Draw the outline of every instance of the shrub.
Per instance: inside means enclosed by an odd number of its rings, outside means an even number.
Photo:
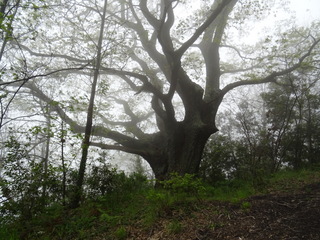
[[[100,166],[92,166],[90,170],[86,179],[85,189],[87,194],[91,198],[96,198],[100,196],[104,196],[108,194],[116,192],[119,193],[129,192],[133,190],[138,190],[138,189],[147,187],[148,183],[147,182],[147,178],[143,175],[135,173],[130,175],[131,176],[126,176],[124,172],[120,172],[116,169],[107,164],[104,164]]]
[[[118,187],[117,185],[119,184],[117,180],[120,178],[119,174],[115,168],[111,168],[111,166],[107,164],[105,164],[101,166],[92,166],[89,173],[88,177],[86,179],[86,188],[87,192],[90,197],[102,196],[113,191],[114,189]]]
[[[200,193],[204,192],[205,188],[203,183],[201,179],[200,178],[196,178],[194,174],[186,174],[182,176],[177,173],[172,173],[170,179],[161,182],[165,189],[172,193],[185,194],[189,195],[194,196],[194,195],[198,197]]]
[[[1,169],[0,184],[0,191],[3,195],[1,200],[0,211],[1,215],[0,220],[0,224],[10,223],[10,222],[20,218],[22,221],[31,219],[32,217],[41,213],[44,209],[44,207],[49,206],[55,202],[60,200],[61,192],[59,182],[59,173],[57,168],[48,163],[48,168],[45,172],[42,161],[32,158],[28,155],[29,147],[28,145],[19,143],[15,138],[11,137],[4,145],[6,154],[3,159],[3,168]]]

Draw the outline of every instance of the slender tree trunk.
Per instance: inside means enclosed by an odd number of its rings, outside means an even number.
[[[11,29],[7,29],[7,30],[4,37],[1,48],[0,49],[0,62],[1,62],[8,39],[9,38],[12,36],[12,32]],[[9,22],[8,26],[11,26],[14,20],[15,16],[17,13],[18,9],[20,5],[21,0],[18,0],[15,5],[14,11],[12,15],[12,17]],[[5,0],[1,5],[1,12],[3,15],[2,17],[4,18],[6,7],[7,9],[8,4],[8,0]]]
[[[103,37],[105,23],[107,3],[107,0],[105,0],[104,5],[103,13],[101,17],[100,33],[98,42],[97,51],[97,56],[94,74],[93,82],[91,88],[91,92],[88,109],[87,114],[87,119],[84,139],[82,145],[82,155],[79,168],[75,191],[71,204],[71,208],[75,208],[79,206],[82,194],[82,188],[84,180],[86,165],[89,147],[91,134],[92,130],[93,117],[94,107],[94,101],[96,92],[96,88],[98,79],[101,60],[101,53]]]
[[[306,132],[306,137],[308,153],[307,157],[309,162],[312,164],[316,163],[317,159],[317,154],[315,154],[314,141],[314,139],[313,139],[316,134],[314,133],[317,132],[312,130],[317,128],[315,124],[313,119],[314,115],[313,110],[311,104],[311,100],[309,96],[307,96],[307,109]]]
[[[48,176],[48,169],[49,153],[50,149],[51,135],[50,130],[51,132],[51,126],[50,109],[46,108],[42,110],[46,113],[44,115],[46,119],[47,129],[47,136],[46,143],[44,148],[43,165],[43,173],[44,171],[42,195],[43,205],[45,205],[46,198],[47,194]]]
[[[64,207],[66,204],[66,171],[64,155],[64,151],[65,137],[64,127],[64,123],[62,120],[61,125],[61,134],[60,138],[61,146],[61,156],[62,172],[63,176],[62,183],[62,203]]]

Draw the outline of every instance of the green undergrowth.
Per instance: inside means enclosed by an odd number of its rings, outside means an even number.
[[[151,181],[133,181],[124,188],[94,199],[88,198],[82,202],[81,207],[71,210],[58,204],[54,204],[46,209],[43,213],[30,219],[18,220],[9,224],[0,226],[0,239],[48,239],[52,240],[59,239],[106,239],[115,240],[127,239],[131,228],[138,228],[142,231],[146,231],[156,224],[159,219],[168,217],[174,211],[183,212],[191,217],[193,211],[201,210],[204,202],[217,201],[242,202],[241,207],[245,210],[250,208],[250,203],[244,200],[253,194],[270,193],[281,191],[292,191],[313,182],[320,182],[320,169],[315,170],[281,171],[264,180],[261,186],[257,187],[252,181],[233,180],[217,183],[214,187],[191,175],[180,176],[174,173],[171,179],[160,183],[161,188],[155,189]],[[171,234],[177,234],[182,231],[184,226],[176,219],[171,219],[166,226],[166,231]]]
[[[320,182],[320,166],[316,166],[312,168],[303,169],[298,171],[290,170],[286,170],[280,171],[270,177],[268,184],[265,189],[269,193],[278,192],[276,191],[283,192],[291,192],[301,188],[302,187],[306,185],[318,182]]]

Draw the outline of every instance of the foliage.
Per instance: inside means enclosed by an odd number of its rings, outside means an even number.
[[[119,227],[115,232],[114,234],[116,238],[117,239],[121,240],[126,239],[128,234],[125,228],[123,227]]]
[[[138,199],[142,197],[142,192],[148,191],[151,187],[143,181],[144,177],[139,175],[126,176],[122,173],[117,173],[122,182],[111,191],[106,194],[93,197],[89,196],[83,200],[82,206],[76,209],[71,210],[57,201],[49,202],[49,198],[46,199],[48,205],[42,207],[34,218],[26,218],[21,221],[17,219],[5,222],[2,220],[3,226],[0,233],[14,236],[25,236],[26,239],[46,239],[47,236],[51,239],[87,239],[110,229],[114,229],[111,235],[119,239],[124,239],[127,234],[124,224],[128,221],[120,215],[126,214],[127,218],[134,217],[141,209],[141,201]],[[90,228],[98,228],[99,230],[91,232]]]
[[[208,141],[203,154],[202,159],[200,166],[199,175],[207,182],[211,184],[216,184],[214,183],[227,179],[227,173],[230,172],[233,166],[233,158],[234,158],[233,154],[234,144],[225,137],[221,135],[215,135]]]
[[[146,176],[142,174],[137,173],[133,173],[128,176],[123,172],[118,172],[117,168],[113,167],[109,164],[101,163],[101,161],[99,165],[92,165],[90,169],[88,169],[88,175],[85,180],[85,188],[84,190],[88,198],[96,199],[97,198],[102,197],[116,191],[119,195],[121,191],[129,192],[134,189],[143,186],[147,187],[151,184],[147,180]]]
[[[227,126],[223,128],[220,134],[212,137],[207,144],[203,155],[203,159],[200,168],[200,173],[206,181],[213,184],[227,178],[230,179],[241,179],[252,182],[256,188],[262,187],[269,175],[275,173],[285,167],[291,167],[297,169],[315,165],[319,162],[319,158],[315,155],[319,150],[319,130],[320,126],[319,117],[320,101],[317,91],[319,85],[317,77],[313,75],[311,69],[303,70],[304,75],[300,75],[300,82],[295,81],[299,74],[289,74],[282,77],[277,84],[272,84],[260,94],[261,98],[255,96],[255,99],[249,98],[244,98],[238,105],[238,111],[231,115],[231,111],[224,113],[230,117],[222,119]],[[262,113],[256,114],[257,109]]]
[[[179,221],[175,220],[171,222],[166,226],[168,227],[166,227],[168,232],[170,233],[168,234],[176,234],[180,233],[183,229],[183,227],[181,223]]]
[[[115,191],[95,199],[85,199],[82,205],[77,209],[70,210],[57,203],[47,207],[33,219],[25,219],[24,222],[17,222],[1,225],[0,232],[0,236],[11,236],[12,240],[22,236],[26,239],[53,239],[92,239],[102,237],[106,239],[125,239],[130,233],[130,228],[138,226],[141,227],[147,231],[156,224],[160,218],[167,218],[165,229],[169,234],[178,234],[186,228],[179,218],[174,217],[173,212],[183,213],[189,215],[191,211],[201,211],[201,206],[198,199],[191,197],[191,191],[188,198],[176,198],[176,192],[171,189],[152,189],[143,182],[135,180],[138,178],[128,176],[126,181],[133,183],[135,187],[128,191],[125,189],[119,190],[122,194],[120,195]],[[269,181],[264,187],[258,191],[253,188],[251,182],[247,182],[243,180],[227,180],[216,184],[211,188],[205,187],[206,194],[202,194],[202,201],[218,200],[223,201],[229,201],[238,205],[244,211],[248,211],[251,207],[250,203],[245,199],[253,194],[280,191],[291,191],[303,184],[320,180],[320,176],[319,171],[306,169],[300,171],[284,170],[269,177]],[[179,182],[192,181],[189,176],[184,180],[174,180]]]
[[[270,176],[268,184],[268,188],[273,190],[271,191],[291,192],[296,188],[298,188],[303,185],[309,182],[315,181],[315,182],[319,180],[319,167],[318,169],[313,166],[309,168],[304,168],[299,170],[285,169],[282,170]]]
[[[241,208],[246,211],[250,209],[251,207],[251,203],[246,201],[243,201],[241,204]]]
[[[257,191],[251,181],[246,181],[242,179],[234,179],[232,180],[227,180],[217,183],[216,184],[212,191],[211,190],[214,199],[225,201],[238,202],[250,196],[256,192]]]
[[[172,173],[171,178],[167,180],[161,181],[159,186],[146,192],[146,197],[148,206],[144,214],[144,222],[145,226],[149,227],[153,225],[158,217],[165,215],[177,206],[180,205],[185,205],[186,209],[192,208],[193,202],[195,201],[197,202],[202,200],[208,192],[207,191],[210,187],[204,184],[201,179],[192,174],[186,174],[182,176],[176,173]],[[168,225],[168,231],[172,233],[176,231],[181,231],[181,226],[177,223],[172,223]]]
[[[0,230],[0,239],[16,240],[19,239],[19,234],[18,229],[12,229],[6,225],[1,225]]]
[[[118,174],[117,169],[116,169],[104,164],[104,165],[100,166],[96,166],[94,165],[91,167],[89,176],[86,179],[86,184],[87,186],[86,191],[88,196],[93,198],[99,196],[103,196],[119,188],[125,178],[124,174]]]
[[[196,178],[194,174],[186,174],[182,176],[177,173],[171,173],[170,179],[163,181],[160,182],[163,187],[170,192],[174,194],[185,194],[189,195],[198,196],[201,192],[205,190],[204,184],[200,178]]]
[[[59,200],[60,196],[59,182],[58,178],[59,170],[51,165],[48,166],[48,170],[45,174],[43,167],[43,163],[31,158],[28,152],[29,145],[20,144],[13,136],[5,145],[7,153],[3,161],[3,167],[1,170],[0,189],[3,195],[2,202],[0,208],[2,215],[1,221],[7,222],[13,220],[17,217],[21,219],[21,221],[31,218],[42,212],[45,206]],[[44,194],[43,189],[45,185],[49,192]]]
[[[267,120],[268,126],[266,141],[267,142],[266,147],[271,157],[279,159],[280,164],[287,164],[297,169],[309,164],[314,164],[319,161],[315,154],[319,152],[318,140],[320,125],[319,118],[320,100],[319,96],[315,91],[319,86],[311,79],[306,79],[302,76],[299,84],[294,84],[293,79],[297,77],[290,75],[285,78],[280,86],[270,86],[270,91],[262,94],[264,100],[268,111],[268,116]]]
[[[217,135],[210,140],[206,147],[201,165],[200,166],[200,173],[205,182],[215,185],[225,181],[227,179],[231,180],[234,179],[243,180],[251,183],[258,188],[264,184],[264,178],[269,174],[267,162],[261,160],[262,154],[258,159],[254,154],[244,143],[244,141],[238,140],[231,140],[226,137]]]

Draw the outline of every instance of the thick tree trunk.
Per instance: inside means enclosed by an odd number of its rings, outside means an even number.
[[[159,146],[158,151],[153,155],[144,156],[149,163],[154,173],[157,180],[165,180],[169,178],[171,173],[176,173],[183,175],[187,173],[192,174],[197,174],[199,169],[200,164],[203,151],[206,143],[211,134],[215,132],[212,128],[208,128],[203,126],[199,127],[194,126],[181,122],[173,131],[169,133],[163,139],[162,144],[164,145]]]

